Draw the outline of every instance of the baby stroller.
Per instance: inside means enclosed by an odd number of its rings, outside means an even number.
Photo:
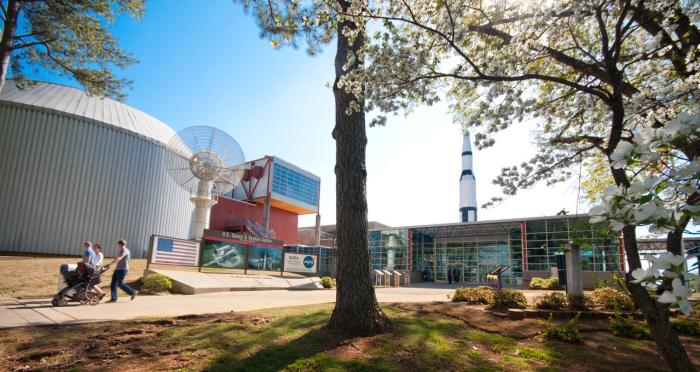
[[[53,306],[64,306],[70,301],[77,301],[83,304],[97,305],[101,297],[96,293],[89,291],[92,287],[100,282],[100,277],[104,272],[108,270],[108,267],[98,267],[94,270],[92,270],[81,262],[77,264],[62,264],[60,269],[59,284],[59,288],[63,287],[54,297],[51,302]]]

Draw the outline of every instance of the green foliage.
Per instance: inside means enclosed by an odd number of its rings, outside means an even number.
[[[593,281],[594,288],[599,288],[608,287],[611,285],[611,281],[610,280],[605,278],[603,279],[594,278]]]
[[[548,320],[545,324],[545,328],[541,333],[545,338],[552,339],[556,339],[568,342],[581,342],[581,336],[577,325],[577,321],[580,315],[579,312],[574,318],[567,322],[564,326],[560,327],[553,325],[552,317],[551,313]]]
[[[511,309],[509,308],[523,309],[527,307],[527,299],[521,291],[510,289],[499,289],[494,291],[493,292],[493,302],[489,304],[489,307],[497,309]]]
[[[584,161],[584,168],[585,176],[582,181],[581,186],[587,202],[591,205],[596,205],[602,198],[604,194],[603,191],[608,185],[614,185],[614,181],[609,171],[609,164],[607,158],[602,154],[596,153]]]
[[[607,287],[600,288],[596,288],[592,294],[595,305],[606,310],[615,310],[630,311],[634,309],[633,301],[628,293],[619,289]]]
[[[618,288],[622,290],[623,291],[627,291],[626,282],[624,276],[617,273],[613,273],[612,277],[613,275],[612,281],[617,284]]]
[[[477,287],[475,288],[460,288],[455,291],[451,298],[452,302],[465,302],[469,304],[482,305],[487,305],[493,303],[493,294],[494,290],[488,287]]]
[[[688,335],[693,336],[700,336],[700,322],[692,320],[679,319],[677,320],[671,320],[671,325],[673,329],[680,334]]]
[[[149,290],[154,292],[158,292],[169,291],[172,287],[172,280],[168,277],[162,274],[154,273],[149,275],[145,277],[144,283],[144,287]]]
[[[530,286],[531,289],[544,289],[549,290],[560,289],[558,278],[554,277],[546,278],[538,278],[536,277],[531,279]]]
[[[568,296],[568,306],[570,310],[579,311],[585,311],[589,310],[594,307],[594,303],[591,297],[582,293],[581,295],[572,295]]]
[[[566,295],[562,293],[558,292],[554,292],[537,297],[535,301],[537,305],[535,305],[538,309],[555,310],[560,310],[568,307],[568,300]]]
[[[609,329],[614,335],[619,336],[640,339],[651,339],[651,333],[649,328],[643,325],[638,324],[631,316],[624,317],[617,313],[616,313],[614,317],[610,317]]]
[[[109,96],[119,99],[125,98],[122,92],[124,87],[129,85],[130,81],[115,76],[111,70],[115,67],[125,67],[136,62],[130,54],[119,48],[117,41],[111,34],[110,27],[120,15],[125,14],[138,19],[144,12],[144,0],[87,0],[79,1],[45,0],[22,2],[18,15],[17,29],[14,35],[14,44],[11,50],[1,52],[10,53],[12,74],[21,86],[28,83],[24,78],[24,69],[44,68],[74,79],[84,86],[89,94]]]
[[[321,283],[324,289],[325,288],[332,288],[336,286],[336,282],[335,281],[332,277],[326,276],[321,278]]]

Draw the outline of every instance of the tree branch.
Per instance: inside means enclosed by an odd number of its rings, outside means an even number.
[[[554,144],[573,144],[583,142],[587,142],[593,145],[594,147],[604,151],[606,149],[601,145],[604,143],[604,139],[600,137],[587,135],[575,135],[577,136],[561,137],[558,136],[549,141]]]
[[[48,46],[45,44],[47,44],[56,40],[54,39],[51,39],[47,40],[43,40],[32,42],[25,43],[13,45],[13,50],[21,49],[37,45],[44,45],[48,50]]]

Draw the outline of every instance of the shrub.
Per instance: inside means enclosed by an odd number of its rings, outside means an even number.
[[[555,310],[560,310],[568,307],[568,301],[566,295],[558,292],[551,293],[540,296],[535,299],[536,306],[538,309]]]
[[[494,291],[493,292],[493,299],[491,304],[490,302],[490,308],[501,309],[508,309],[512,308],[523,309],[527,307],[527,300],[523,293],[519,291],[511,289],[499,289]]]
[[[624,317],[617,313],[616,313],[614,317],[610,317],[610,321],[609,328],[612,334],[618,336],[641,339],[651,339],[651,334],[650,329],[647,327],[639,324],[630,316]]]
[[[619,310],[629,311],[634,309],[634,305],[630,296],[627,292],[618,289],[607,287],[603,287],[601,288],[596,288],[593,292],[593,300],[596,306],[600,307],[607,310],[612,310],[621,311]]]
[[[583,294],[578,295],[572,295],[568,296],[568,309],[576,311],[585,311],[589,310],[594,307],[594,302],[590,296]]]
[[[469,304],[491,304],[493,301],[493,294],[494,290],[490,288],[486,287],[477,287],[475,288],[460,288],[455,291],[451,298],[452,302],[465,302]]]
[[[611,281],[608,279],[600,279],[596,277],[596,278],[593,279],[593,284],[595,289],[596,288],[609,287],[611,285]]]
[[[579,313],[565,325],[561,327],[554,326],[552,320],[552,313],[546,323],[544,330],[541,333],[545,338],[562,340],[568,342],[575,342],[577,343],[581,341],[581,336],[577,325],[577,321],[581,313]]]
[[[547,279],[535,277],[531,279],[530,284],[530,289],[543,289],[550,290],[559,289],[559,282],[558,278],[554,277],[547,278]]]
[[[324,289],[325,288],[331,288],[335,287],[336,284],[334,279],[332,277],[326,276],[321,278],[321,283]]]
[[[689,320],[684,320],[671,320],[671,327],[675,330],[680,334],[695,336],[700,336],[700,325],[697,321]]]
[[[155,292],[160,292],[169,291],[172,287],[172,280],[168,277],[162,274],[154,273],[146,276],[144,282],[144,287],[148,290]]]

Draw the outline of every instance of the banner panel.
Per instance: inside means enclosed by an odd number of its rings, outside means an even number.
[[[248,248],[248,270],[280,271],[282,262],[282,250],[280,249],[266,247],[262,247],[250,245]]]
[[[301,254],[291,253],[285,253],[284,258],[284,271],[290,272],[311,273],[316,273],[318,269],[318,256],[316,255]]]
[[[245,253],[245,246],[241,244],[209,240],[205,239],[202,258],[202,267],[224,268],[237,269],[244,269]]]

